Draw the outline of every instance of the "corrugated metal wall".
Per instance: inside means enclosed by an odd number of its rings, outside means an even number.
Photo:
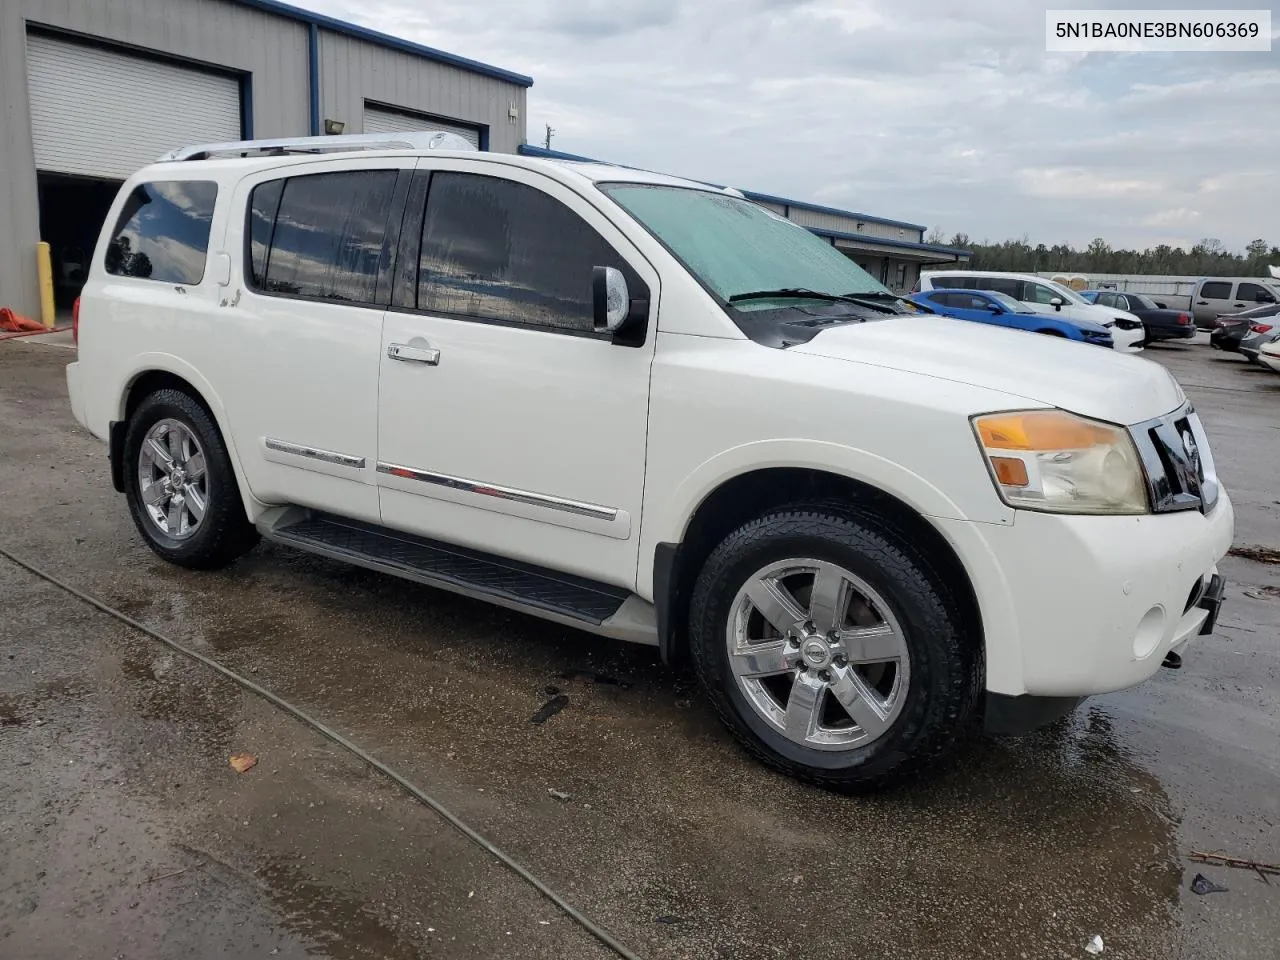
[[[919,242],[923,239],[921,231],[879,223],[872,221],[859,221],[855,219],[793,206],[790,217],[793,221],[804,226],[850,233],[860,233],[868,236],[913,242]],[[862,222],[864,227],[860,230],[856,229],[858,222]]]
[[[304,25],[221,0],[1,0],[0,5],[0,114],[7,135],[0,139],[0,235],[0,305],[10,305],[32,316],[38,312],[38,293],[35,278],[35,244],[40,240],[25,53],[26,23],[72,32],[253,74],[254,133],[260,136],[306,135],[308,129],[307,30]]]
[[[255,137],[300,136],[309,134],[308,25],[226,0],[0,0],[0,117],[5,134],[0,140],[0,277],[0,306],[11,306],[31,316],[39,312],[34,248],[40,238],[25,49],[27,26],[51,28],[251,75],[253,131]],[[365,99],[489,126],[491,150],[514,153],[525,132],[526,88],[321,29],[320,34],[321,116],[346,121],[348,132],[359,132]],[[511,104],[518,109],[518,120],[507,118]]]
[[[526,89],[516,84],[470,72],[322,29],[320,33],[320,64],[323,118],[343,121],[347,133],[362,133],[365,100],[488,127],[490,151],[514,153],[524,138]],[[519,119],[509,119],[509,107],[517,108]]]

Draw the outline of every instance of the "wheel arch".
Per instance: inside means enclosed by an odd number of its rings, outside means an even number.
[[[126,380],[120,391],[116,409],[118,418],[109,423],[109,458],[113,487],[120,492],[124,492],[124,468],[123,457],[124,435],[133,413],[148,395],[163,389],[173,389],[187,394],[208,413],[218,430],[227,449],[247,517],[253,518],[263,508],[251,495],[241,465],[233,434],[228,428],[224,408],[216,391],[193,367],[173,357],[144,358]]]
[[[791,504],[818,503],[832,505],[834,509],[870,518],[898,534],[918,560],[935,570],[950,589],[967,632],[981,648],[983,644],[983,621],[975,587],[954,546],[920,508],[866,480],[819,468],[778,466],[755,469],[734,475],[708,491],[691,512],[677,539],[658,542],[654,548],[653,587],[661,656],[666,663],[683,661],[687,648],[686,627],[694,581],[710,553],[733,529],[765,512]]]

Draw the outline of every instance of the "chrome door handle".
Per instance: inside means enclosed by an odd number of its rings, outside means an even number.
[[[439,365],[440,355],[440,349],[416,347],[405,344],[392,343],[387,347],[387,354],[390,359],[408,362],[414,362],[434,366]]]

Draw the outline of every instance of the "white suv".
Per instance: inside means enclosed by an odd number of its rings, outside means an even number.
[[[1020,733],[1069,711],[1081,697],[1138,684],[1196,635],[1211,631],[1223,590],[1215,565],[1232,542],[1233,516],[1200,422],[1176,381],[1159,365],[1079,344],[917,315],[841,253],[797,225],[724,190],[632,169],[437,148],[449,143],[398,135],[201,146],[140,171],[123,186],[105,225],[79,307],[79,356],[66,375],[76,419],[108,443],[112,477],[147,544],[171,563],[206,568],[230,563],[262,537],[609,636],[656,645],[667,660],[691,659],[717,712],[747,748],[766,763],[809,780],[846,787],[875,786],[938,761],[979,720],[992,732]]]
[[[1032,275],[991,271],[925,271],[920,276],[920,288],[924,291],[943,288],[982,289],[1005,293],[1040,313],[1061,316],[1070,320],[1090,322],[1104,326],[1112,336],[1113,350],[1129,353],[1141,352],[1145,342],[1145,328],[1140,318],[1126,311],[1090,303],[1073,290],[1049,280]]]

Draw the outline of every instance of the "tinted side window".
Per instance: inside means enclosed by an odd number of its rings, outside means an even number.
[[[1023,299],[1027,301],[1042,304],[1048,304],[1054,299],[1064,300],[1062,296],[1051,288],[1040,284],[1024,283],[1025,295]]]
[[[267,255],[271,245],[271,238],[284,185],[283,179],[257,185],[252,191],[248,213],[249,261],[248,265],[251,285],[262,289],[266,282]]]
[[[143,278],[176,284],[199,284],[204,275],[211,224],[217,192],[217,183],[206,181],[156,181],[138,185],[127,198],[104,256],[104,268],[113,275]]]
[[[941,306],[948,307],[954,307],[958,305],[961,295],[947,292],[945,293],[937,293],[928,298],[933,302]]]
[[[1229,299],[1232,285],[1228,282],[1216,281],[1218,282],[1207,282],[1202,285],[1200,290],[1199,297],[1203,299]]]
[[[945,276],[931,278],[931,286],[936,289],[941,288],[948,288],[960,286],[960,278]]]
[[[999,277],[981,277],[966,285],[978,289],[1001,292],[1020,300],[1023,299],[1023,282],[1015,279]]]
[[[1275,302],[1276,298],[1272,292],[1260,284],[1245,282],[1241,282],[1237,289],[1237,299],[1252,302]]]
[[[375,304],[387,224],[398,174],[395,170],[347,171],[293,177],[285,181],[266,258],[264,291],[363,304]]]
[[[563,203],[530,186],[480,175],[436,171],[431,178],[422,238],[417,305],[426,311],[582,331],[592,331],[592,266],[613,266],[623,271],[634,294],[640,281],[606,241]]]

